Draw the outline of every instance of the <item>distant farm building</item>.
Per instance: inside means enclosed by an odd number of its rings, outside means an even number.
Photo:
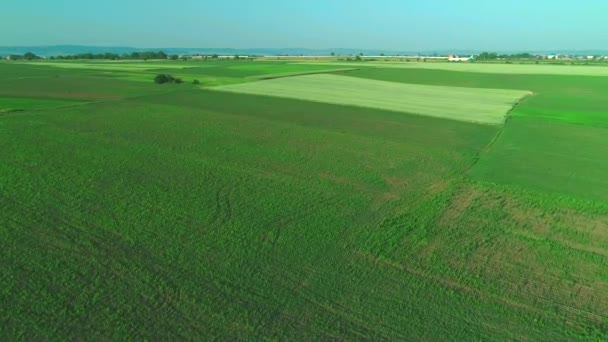
[[[450,62],[469,62],[473,60],[473,56],[467,57],[460,57],[457,55],[449,55],[448,60]]]

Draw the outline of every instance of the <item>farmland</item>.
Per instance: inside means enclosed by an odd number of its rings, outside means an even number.
[[[362,63],[348,63],[337,61],[319,61],[316,65],[330,65],[359,66],[378,67],[390,69],[423,69],[432,70],[455,71],[470,73],[476,73],[497,74],[501,75],[508,74],[531,75],[560,75],[565,76],[569,75],[586,76],[608,76],[608,68],[601,65],[583,65],[563,64],[559,65],[551,64],[538,65],[532,64],[466,63],[426,62],[413,62],[409,63],[374,61]]]
[[[257,95],[285,97],[318,102],[373,108],[466,121],[494,124],[503,124],[506,115],[515,104],[531,93],[523,91],[507,90],[480,89],[402,84],[394,82],[367,80],[359,78],[319,74],[318,75],[281,78],[259,83],[255,82],[218,87],[217,90]]]
[[[526,66],[525,73],[508,66],[475,64],[473,69],[439,63],[433,68],[417,63],[390,65],[379,63],[308,63],[240,61],[75,62],[0,62],[0,263],[0,335],[2,339],[61,340],[89,336],[95,339],[272,339],[551,340],[608,338],[608,213],[608,143],[607,72],[601,67]],[[151,80],[161,72],[185,79],[185,84],[156,85]]]

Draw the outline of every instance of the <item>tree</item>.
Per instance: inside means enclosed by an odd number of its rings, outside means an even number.
[[[498,54],[496,53],[483,52],[478,56],[478,60],[495,60],[498,58]]]
[[[162,84],[169,83],[182,84],[184,81],[182,79],[174,77],[170,75],[166,74],[157,74],[159,75],[155,76],[154,81],[157,84]]]
[[[331,56],[335,56],[335,52],[331,52]]]
[[[356,61],[361,61],[362,60],[361,55],[357,55],[355,58]]]
[[[30,52],[28,52],[23,55],[23,57],[24,59],[29,60],[40,59],[40,57]]]
[[[163,74],[159,74],[154,78],[154,82],[157,84],[162,84],[169,83],[173,81],[173,77],[169,75]]]

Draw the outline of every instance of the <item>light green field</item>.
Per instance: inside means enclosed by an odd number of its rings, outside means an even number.
[[[289,98],[335,104],[374,108],[463,121],[490,124],[503,124],[507,112],[521,99],[531,92],[514,90],[462,88],[454,87],[416,85],[363,79],[343,76],[320,74],[269,80],[261,82],[223,86],[214,89],[229,92]]]
[[[316,64],[320,64],[342,66],[359,66],[389,68],[399,68],[422,69],[453,71],[476,73],[505,74],[530,74],[553,75],[603,76],[608,76],[608,67],[604,66],[570,65],[526,64],[500,64],[478,63],[460,63],[438,62],[411,62],[405,63],[385,62],[387,63],[377,62],[351,63],[337,62],[331,63],[321,62]]]

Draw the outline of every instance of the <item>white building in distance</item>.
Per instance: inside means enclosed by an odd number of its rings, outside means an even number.
[[[473,56],[467,57],[460,57],[457,55],[449,55],[448,60],[450,62],[469,62],[473,60],[474,58]]]

